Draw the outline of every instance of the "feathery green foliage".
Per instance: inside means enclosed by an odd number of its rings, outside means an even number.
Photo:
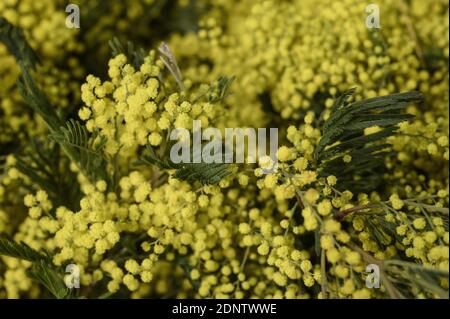
[[[410,293],[412,289],[416,289],[419,291],[427,291],[436,295],[442,299],[449,299],[449,292],[440,287],[440,280],[449,277],[449,272],[444,270],[439,270],[414,263],[391,259],[391,260],[384,261],[383,266],[385,273],[389,278],[388,280],[394,284],[397,291],[402,298],[414,298],[414,295]]]
[[[154,149],[148,144],[146,146],[146,153],[141,156],[137,164],[141,164],[143,163],[152,165],[156,166],[161,169],[177,169],[176,164],[171,162],[169,156],[168,152],[163,152],[162,156],[156,153]]]
[[[2,255],[25,260],[32,262],[36,262],[42,260],[49,262],[48,256],[42,254],[36,251],[24,243],[17,243],[14,241],[4,237],[0,237],[0,255]]]
[[[18,81],[18,88],[27,105],[28,105],[44,119],[50,129],[55,129],[59,127],[61,122],[56,113],[54,108],[45,95],[39,88],[37,84],[33,79],[30,73],[34,70],[39,60],[36,54],[30,46],[25,38],[21,29],[11,24],[4,18],[0,17],[0,41],[3,42],[10,52],[15,58],[21,69],[22,73]]]
[[[52,130],[56,130],[62,123],[55,110],[56,110],[47,97],[44,92],[40,89],[27,68],[22,67],[22,74],[19,79],[17,83],[19,91],[25,102],[29,106],[37,113],[41,116],[51,131]]]
[[[65,283],[60,274],[50,267],[46,263],[41,260],[33,264],[31,271],[29,273],[30,277],[38,282],[44,286],[58,299],[62,299],[66,298],[70,295],[70,291],[65,284]]]
[[[199,181],[203,184],[217,184],[221,180],[231,174],[230,165],[222,163],[187,163],[180,166],[177,170],[174,175],[175,178],[192,182],[195,181]]]
[[[211,85],[206,95],[208,102],[213,103],[217,103],[223,100],[229,96],[230,95],[229,90],[231,85],[235,78],[234,76],[229,77],[225,76],[221,76],[213,83]]]
[[[16,59],[18,64],[23,68],[30,69],[34,69],[38,61],[38,58],[35,52],[27,42],[23,34],[22,30],[18,28],[11,24],[8,20],[3,17],[0,17],[0,42],[4,43],[8,50]]]
[[[76,175],[70,171],[70,161],[61,155],[60,146],[58,143],[40,143],[33,139],[27,149],[16,157],[15,167],[23,174],[29,177],[35,183],[37,187],[46,191],[53,202],[58,206],[64,206],[73,209],[78,209],[81,195],[79,186],[76,182]],[[33,189],[35,192],[37,189]]]
[[[389,150],[389,144],[385,142],[386,138],[395,134],[398,123],[412,119],[412,115],[398,113],[411,103],[417,103],[422,101],[422,95],[418,92],[412,92],[395,94],[363,100],[351,103],[350,99],[355,94],[355,89],[351,89],[337,99],[331,111],[331,115],[323,125],[323,133],[315,152],[315,158],[323,176],[333,175],[338,177],[340,189],[357,189],[361,192],[373,190],[378,186],[381,181],[382,175],[378,169],[383,169],[385,157],[392,153]],[[379,131],[365,135],[363,129],[379,125]],[[343,159],[345,155],[349,155],[352,159],[350,163],[345,163]]]
[[[175,169],[174,178],[191,182],[199,181],[203,184],[217,184],[221,180],[232,173],[230,166],[230,164],[224,163],[206,163],[202,162],[198,163],[190,162],[192,163],[173,163],[170,159],[168,150],[161,156],[155,153],[151,146],[147,146],[147,153],[140,158],[140,162],[154,165],[164,170]],[[166,149],[170,149],[168,146]]]
[[[107,161],[104,157],[102,151],[106,142],[106,138],[95,132],[91,135],[87,130],[85,126],[81,125],[79,122],[72,119],[66,122],[65,126],[61,126],[60,129],[49,135],[50,138],[63,146],[67,154],[72,161],[78,164],[83,173],[93,181],[101,179],[107,181],[108,177],[106,170]]]
[[[30,272],[29,273],[30,277],[46,287],[56,298],[61,299],[69,296],[70,291],[66,286],[62,277],[53,267],[49,256],[41,253],[33,249],[24,243],[19,243],[4,237],[0,237],[0,255],[7,256],[28,261],[33,264]]]
[[[124,54],[127,58],[130,64],[134,66],[137,70],[144,63],[144,59],[146,55],[146,53],[143,48],[137,47],[130,41],[128,41],[126,47],[122,44],[118,38],[114,37],[113,39],[109,41],[109,45],[111,49],[111,53],[113,57],[114,57],[120,54]]]
[[[38,86],[30,73],[29,67],[34,66],[37,60],[36,56],[24,38],[20,29],[10,24],[4,19],[0,20],[1,34],[0,40],[4,42],[11,51],[21,68],[22,74],[18,82],[19,91],[27,104],[33,108],[33,110],[41,116],[48,126],[51,132],[50,137],[61,145],[62,148],[72,161],[77,164],[84,174],[93,181],[99,179],[108,180],[106,169],[106,160],[102,157],[101,152],[105,142],[104,138],[100,137],[99,141],[95,142],[97,137],[95,133],[91,137],[85,127],[73,120],[71,120],[64,124],[56,113],[55,108],[50,102],[46,95]],[[24,166],[22,166],[22,171],[27,171],[32,179],[38,177]],[[44,183],[41,178],[37,178],[37,182]]]

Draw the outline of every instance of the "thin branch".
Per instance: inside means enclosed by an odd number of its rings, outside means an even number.
[[[357,206],[347,209],[341,211],[335,214],[334,218],[340,221],[348,215],[354,212],[355,212],[367,209],[376,208],[380,208],[383,206],[380,204],[368,204],[370,205]]]
[[[326,263],[324,250],[322,248],[321,253],[321,287],[322,295],[323,299],[327,299],[327,295],[328,285],[326,273]]]

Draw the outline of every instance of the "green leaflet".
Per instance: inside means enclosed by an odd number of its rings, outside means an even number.
[[[40,261],[33,264],[31,271],[29,273],[30,277],[40,283],[44,286],[58,299],[63,299],[69,297],[70,291],[67,287],[64,281],[61,277],[55,270],[51,268],[43,261]]]
[[[29,69],[22,67],[22,74],[19,78],[17,82],[19,92],[23,98],[26,104],[32,108],[35,112],[41,116],[51,131],[57,129],[61,124],[62,126],[62,121],[57,114],[54,106],[50,102],[44,92],[43,93],[30,74]]]
[[[26,260],[32,262],[34,262],[42,260],[49,261],[48,256],[42,254],[36,251],[24,243],[16,243],[16,242],[4,237],[0,237],[0,255],[3,255],[15,258]]]
[[[412,115],[398,113],[412,103],[420,103],[424,97],[418,92],[411,92],[388,95],[350,103],[350,98],[355,94],[355,89],[350,89],[337,99],[333,106],[329,117],[323,126],[322,135],[315,152],[315,159],[322,177],[332,175],[338,177],[340,189],[358,189],[359,193],[375,189],[381,181],[380,169],[384,169],[384,158],[392,153],[388,151],[390,145],[385,142],[386,138],[395,134],[399,123],[411,119]],[[377,132],[365,135],[363,129],[378,125],[381,129]],[[349,163],[342,162],[344,155],[350,155],[353,160]]]
[[[230,77],[224,76],[220,76],[216,81],[211,84],[209,89],[206,95],[207,99],[210,103],[217,103],[225,99],[230,95],[229,90],[231,85],[235,78],[234,76]]]
[[[416,289],[419,291],[425,291],[435,295],[437,298],[444,299],[449,299],[449,292],[441,287],[440,283],[441,279],[446,278],[448,281],[449,275],[448,270],[441,270],[406,261],[398,260],[386,260],[384,263],[384,269],[391,282],[395,283],[396,288],[403,298],[414,298],[414,295],[410,293],[412,289]]]
[[[55,111],[55,109],[33,79],[30,73],[35,67],[38,62],[37,56],[26,40],[20,28],[14,26],[5,19],[0,16],[0,41],[3,42],[10,52],[15,58],[21,69],[22,73],[18,81],[18,88],[27,105],[28,105],[42,117],[51,130],[60,127],[61,121]]]
[[[231,171],[228,164],[218,163],[188,163],[190,164],[185,164],[176,170],[174,177],[183,180],[190,182],[199,181],[203,184],[217,184],[221,180],[231,174]]]
[[[128,61],[135,69],[139,69],[144,62],[145,57],[146,53],[143,48],[137,47],[136,48],[132,41],[128,41],[126,47],[122,44],[118,38],[114,37],[113,39],[109,41],[109,45],[111,49],[112,56],[114,57],[120,54],[123,54],[127,57]]]
[[[316,159],[322,159],[324,148],[336,142],[349,139],[344,135],[350,135],[349,132],[362,134],[361,129],[376,125],[386,127],[391,127],[401,122],[414,117],[408,114],[404,115],[392,112],[400,110],[412,103],[416,103],[422,101],[422,95],[418,92],[412,92],[396,94],[364,100],[352,103],[348,102],[349,98],[354,95],[355,90],[351,89],[337,99],[332,109],[330,117],[324,124],[322,137],[316,149]]]
[[[35,52],[27,42],[21,30],[10,23],[9,21],[2,17],[0,17],[0,42],[4,43],[8,50],[16,59],[19,65],[23,68],[29,68],[34,69],[38,61],[38,58]]]
[[[35,112],[41,116],[51,131],[50,137],[61,145],[63,150],[73,162],[74,161],[83,172],[91,181],[95,181],[100,178],[108,182],[108,176],[106,172],[106,161],[102,156],[100,152],[106,140],[101,138],[98,144],[94,143],[98,135],[90,136],[85,127],[73,120],[64,123],[56,113],[56,109],[50,102],[46,95],[38,86],[32,77],[30,71],[34,67],[37,62],[37,58],[34,52],[28,44],[23,36],[22,31],[8,22],[4,19],[0,17],[0,39],[8,48],[15,57],[22,71],[22,74],[18,81],[18,89],[24,100]],[[30,178],[35,178],[38,183],[45,185],[45,181],[22,165],[22,171],[27,173]]]
[[[229,163],[174,163],[170,160],[169,153],[170,147],[167,147],[167,151],[161,156],[157,155],[152,148],[148,145],[146,154],[140,158],[140,162],[154,165],[164,170],[173,169],[175,170],[174,177],[178,179],[193,182],[198,181],[205,185],[210,184],[217,184],[218,182],[232,173]]]
[[[147,164],[154,165],[161,169],[175,169],[177,168],[176,164],[171,162],[169,156],[168,152],[164,152],[163,156],[159,156],[153,149],[150,145],[147,144],[146,149],[147,153],[142,156],[141,157],[138,162]]]
[[[31,270],[29,273],[30,277],[45,286],[56,298],[60,299],[68,297],[70,293],[69,289],[67,288],[61,275],[56,271],[53,268],[50,257],[39,252],[33,249],[24,243],[19,243],[4,237],[0,237],[0,255],[7,256],[28,261],[33,263]]]
[[[162,155],[158,155],[149,144],[147,147],[147,153],[140,158],[139,162],[154,165],[164,170],[175,169],[174,177],[178,179],[193,182],[198,181],[205,185],[210,184],[216,184],[232,173],[229,163],[225,163],[224,156],[222,163],[205,163],[203,162],[197,163],[193,160],[189,163],[182,163],[178,164],[174,163],[170,160],[170,147],[173,145],[169,142],[162,151]],[[211,83],[207,91],[201,94],[196,100],[203,98],[210,103],[218,103],[225,99],[229,94],[229,89],[235,77],[228,77],[224,76],[219,78],[215,82]],[[170,66],[176,70],[170,70],[176,78],[178,70],[176,65]],[[168,55],[167,59],[172,58],[170,50],[166,52],[166,46],[162,51]],[[201,159],[200,154],[193,154],[192,159],[195,157]],[[171,65],[167,60],[166,65]]]
[[[106,138],[95,133],[91,135],[87,130],[85,126],[72,119],[66,122],[65,126],[61,126],[58,130],[50,134],[49,137],[63,146],[68,156],[73,162],[78,163],[79,167],[87,177],[89,177],[91,181],[102,180],[108,181],[108,176],[106,169],[107,160],[103,156],[103,149],[107,140]]]
[[[42,189],[46,191],[55,207],[64,206],[74,211],[79,209],[79,202],[81,195],[80,189],[76,179],[76,175],[69,170],[70,160],[61,155],[59,143],[40,143],[36,140],[32,140],[29,146],[22,152],[16,156],[15,167],[23,174],[29,177],[37,186],[34,190]]]

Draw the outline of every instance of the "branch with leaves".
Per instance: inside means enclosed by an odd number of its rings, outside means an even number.
[[[322,136],[315,151],[315,158],[321,176],[335,175],[338,179],[340,189],[358,190],[359,193],[374,190],[382,183],[382,172],[386,157],[392,154],[389,149],[390,145],[386,142],[386,138],[395,134],[399,123],[412,119],[413,115],[399,113],[412,103],[419,103],[424,99],[419,92],[411,92],[395,94],[354,102],[349,102],[355,93],[355,89],[351,89],[338,98],[331,110],[331,114],[323,125]],[[373,133],[365,134],[364,129],[376,126],[380,129]],[[347,164],[344,160],[344,156],[350,156],[351,162]]]
[[[52,295],[59,299],[70,298],[70,292],[65,283],[62,274],[55,269],[51,261],[51,257],[47,254],[43,254],[33,249],[24,243],[19,243],[4,237],[0,237],[0,257],[1,255],[28,261],[32,263],[32,266],[29,275],[32,279],[44,286]]]
[[[18,81],[18,85],[19,91],[25,101],[36,113],[40,115],[47,125],[50,131],[50,138],[60,144],[62,149],[68,156],[92,182],[102,179],[109,182],[109,177],[107,171],[107,162],[102,153],[102,149],[105,143],[105,138],[99,137],[97,133],[89,134],[84,126],[74,120],[70,120],[65,123],[59,117],[56,112],[56,108],[52,105],[46,95],[38,86],[31,74],[38,62],[37,56],[27,42],[21,30],[17,27],[12,25],[5,18],[0,18],[0,39],[7,47],[14,56],[21,69],[22,73]],[[31,170],[22,165],[22,171],[26,172]],[[32,173],[29,177],[33,178]]]

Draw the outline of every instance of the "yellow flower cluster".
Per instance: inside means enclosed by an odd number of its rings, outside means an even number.
[[[144,61],[139,70],[135,70],[133,66],[127,63],[125,55],[121,54],[110,60],[108,73],[110,77],[110,81],[101,82],[99,78],[88,76],[87,81],[81,88],[82,99],[86,106],[80,109],[79,117],[86,122],[87,129],[92,132],[97,131],[109,139],[106,144],[106,153],[112,156],[122,150],[134,157],[136,147],[148,144],[154,147],[158,146],[166,139],[173,128],[185,128],[192,129],[192,120],[200,120],[202,127],[207,127],[211,119],[219,115],[218,109],[208,102],[198,101],[193,104],[190,100],[196,101],[194,94],[190,97],[183,93],[176,93],[168,94],[169,87],[164,88],[160,81],[163,63],[155,59],[155,52],[151,51]]]
[[[297,120],[318,103],[331,107],[333,98],[349,88],[356,86],[361,89],[356,95],[356,99],[368,98],[391,93],[418,89],[429,97],[428,105],[435,114],[446,115],[448,101],[445,97],[448,80],[445,62],[448,58],[448,7],[446,1],[411,1],[410,8],[402,1],[387,0],[378,2],[381,14],[382,29],[369,30],[364,23],[364,14],[367,4],[356,0],[334,1],[323,0],[273,1],[259,1],[243,0],[217,4],[203,20],[197,36],[174,37],[173,42],[174,51],[181,55],[192,55],[194,63],[198,66],[198,58],[213,60],[214,66],[209,74],[236,74],[240,89],[230,101],[243,105],[242,113],[248,108],[257,113],[262,105],[256,101],[262,95],[268,99],[267,103],[284,118]],[[440,56],[435,61],[428,61],[433,54]],[[260,116],[253,115],[252,120],[263,120]],[[431,13],[436,19],[424,18]],[[197,76],[204,78],[205,74],[197,72]],[[435,65],[426,69],[427,63]],[[243,121],[250,120],[243,116]]]

